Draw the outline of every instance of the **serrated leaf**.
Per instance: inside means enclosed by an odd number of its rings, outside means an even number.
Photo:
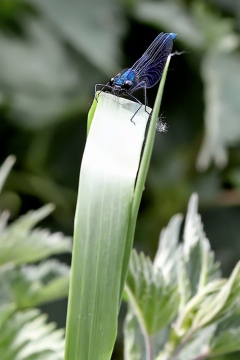
[[[63,330],[56,330],[56,325],[52,323],[47,323],[47,316],[41,314],[39,310],[30,310],[21,312],[11,313],[10,314],[7,308],[8,313],[6,318],[5,307],[4,310],[0,311],[1,330],[0,335],[0,349],[1,359],[8,360],[63,360],[64,346]],[[1,321],[5,317],[5,321]]]
[[[0,306],[9,303],[15,304],[16,307],[21,309],[32,307],[67,296],[69,284],[69,269],[66,265],[62,264],[55,260],[50,260],[36,266],[23,266],[19,268],[3,268],[0,272],[0,286],[1,290],[0,297]]]
[[[30,212],[14,222],[8,227],[3,228],[0,234],[0,246],[1,250],[0,255],[0,265],[8,263],[18,264],[40,260],[53,254],[67,252],[71,251],[71,239],[60,233],[55,233],[51,234],[48,230],[38,229],[31,230],[32,227],[41,219],[48,215],[48,213],[52,211],[52,206],[46,206],[38,210]]]
[[[177,272],[177,268],[176,270],[177,265],[178,251],[178,245],[180,229],[182,222],[182,215],[175,215],[170,221],[167,227],[161,231],[158,248],[154,261],[154,267],[160,269],[165,280],[170,282],[176,280]]]
[[[203,230],[203,226],[201,220],[201,218],[197,211],[198,203],[198,198],[196,194],[191,196],[188,207],[184,230],[183,257],[190,286],[191,290],[191,295],[193,296],[200,290],[209,282],[214,279],[219,277],[219,264],[214,262],[214,255],[210,248],[210,244]]]
[[[167,285],[159,269],[154,269],[153,265],[149,259],[145,257],[142,253],[139,255],[134,251],[133,251],[130,263],[128,275],[125,287],[131,306],[137,317],[142,329],[149,334],[153,334],[157,332],[165,326],[170,323],[176,314],[178,308],[179,298],[176,285]]]
[[[1,192],[6,179],[14,164],[16,159],[15,158],[14,156],[9,156],[4,162],[1,166],[0,169],[0,192]]]

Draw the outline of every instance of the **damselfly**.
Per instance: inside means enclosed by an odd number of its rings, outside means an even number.
[[[132,117],[131,121],[143,104],[135,97],[131,94],[140,89],[143,89],[145,104],[145,109],[146,111],[147,99],[147,89],[152,87],[160,81],[168,56],[172,53],[173,41],[177,35],[174,33],[160,33],[151,44],[141,57],[131,68],[125,69],[110,79],[110,80],[106,85],[102,84],[95,84],[95,95],[96,97],[97,88],[101,86],[101,91],[109,91],[117,96],[122,96],[126,95],[134,100],[140,105]]]

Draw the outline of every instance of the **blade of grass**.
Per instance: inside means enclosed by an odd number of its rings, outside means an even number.
[[[134,102],[102,92],[90,113],[90,118],[93,117],[81,166],[78,196],[74,230],[74,244],[66,332],[66,343],[65,360],[110,360],[117,332],[117,320],[119,308],[119,299],[121,288],[121,274],[134,189],[145,133],[148,116],[143,107],[139,111],[134,118],[135,125],[130,120],[138,107]]]

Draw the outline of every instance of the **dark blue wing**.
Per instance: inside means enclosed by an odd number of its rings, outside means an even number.
[[[138,78],[140,84],[143,80],[146,84],[146,88],[150,88],[152,87],[161,79],[165,64],[169,55],[172,51],[173,41],[176,37],[176,34],[172,33],[160,33],[155,39],[139,60],[132,66],[131,70],[133,70]]]

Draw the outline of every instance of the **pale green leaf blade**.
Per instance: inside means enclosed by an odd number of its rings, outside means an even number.
[[[9,156],[4,162],[1,166],[0,169],[0,194],[2,190],[2,189],[8,175],[11,170],[13,165],[14,165],[15,161],[16,160],[14,156]]]
[[[87,141],[81,167],[78,199],[75,219],[74,244],[67,326],[66,359],[80,358],[89,359],[110,359],[117,331],[117,319],[119,308],[119,301],[122,292],[121,287],[122,266],[125,249],[134,189],[145,133],[148,115],[142,107],[134,117],[134,123],[129,121],[140,105],[127,100],[105,93],[100,93]]]

